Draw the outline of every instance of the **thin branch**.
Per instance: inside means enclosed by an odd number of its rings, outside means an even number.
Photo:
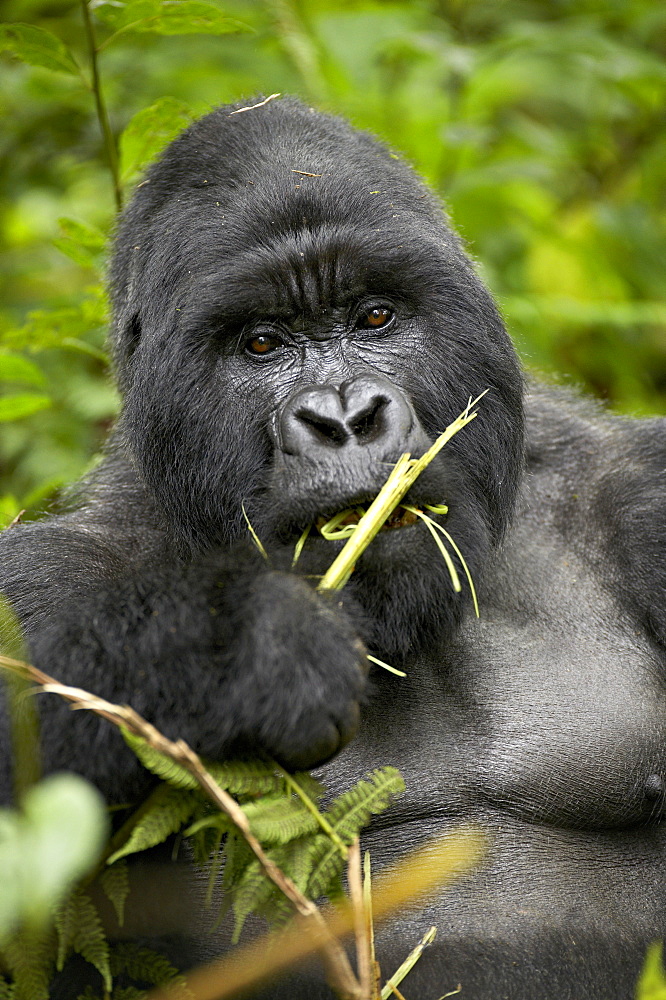
[[[153,748],[187,770],[206,794],[237,826],[267,876],[287,897],[299,915],[313,928],[330,983],[342,1000],[362,1000],[359,985],[339,940],[331,933],[325,920],[317,906],[311,902],[266,854],[257,839],[252,833],[245,813],[232,797],[216,783],[196,753],[183,740],[171,741],[131,707],[111,703],[80,688],[61,684],[53,678],[27,663],[0,656],[0,665],[38,684],[43,692],[56,694],[73,704],[73,708],[89,710],[141,738]]]
[[[321,941],[314,923],[297,917],[286,929],[266,935],[206,965],[187,973],[185,977],[187,986],[198,1000],[221,1000],[245,993],[259,983],[277,975],[321,948]],[[452,832],[417,849],[376,880],[373,896],[373,911],[377,922],[418,903],[427,895],[439,890],[479,862],[486,845],[485,839],[480,832],[468,827]],[[354,915],[352,906],[343,904],[324,912],[330,932],[338,939],[354,929]],[[166,986],[150,992],[148,1000],[176,1000],[178,993]]]
[[[373,988],[373,975],[371,949],[366,917],[364,892],[361,868],[360,838],[356,837],[353,843],[348,850],[348,875],[349,895],[353,912],[357,965],[357,972],[363,1000],[376,1000],[376,994]]]
[[[119,213],[122,208],[122,190],[120,182],[117,147],[115,138],[112,132],[102,92],[98,62],[98,50],[93,25],[87,0],[81,0],[81,4],[90,62],[92,80],[91,87],[94,97],[97,116],[102,134],[108,164],[112,179],[116,209]]]

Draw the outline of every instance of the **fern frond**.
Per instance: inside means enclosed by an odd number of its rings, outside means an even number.
[[[250,914],[262,912],[277,890],[273,882],[267,878],[259,861],[255,859],[247,865],[234,891],[233,901],[234,927],[232,937],[232,944],[237,944],[246,919]]]
[[[111,957],[111,968],[113,975],[117,976],[124,972],[133,980],[157,986],[169,986],[175,1000],[194,1000],[192,993],[187,987],[181,974],[164,956],[146,947],[129,942],[122,942],[113,946]]]
[[[288,798],[284,796],[277,798],[262,798],[244,805],[243,809],[250,823],[252,831],[262,844],[284,844],[300,836],[316,831],[319,827],[316,817],[308,810],[300,799],[294,797]]]
[[[277,792],[283,790],[283,779],[272,763],[259,760],[239,760],[226,763],[205,762],[207,769],[218,785],[234,796],[258,796]]]
[[[385,767],[373,771],[358,782],[350,789],[334,800],[324,814],[333,828],[343,840],[350,844],[355,838],[363,827],[367,825],[372,816],[383,812],[391,803],[394,798],[404,792],[405,786],[404,781],[399,771],[392,767]]]
[[[197,787],[197,783],[195,779],[187,770],[153,748],[145,740],[121,727],[122,736],[127,744],[146,769],[174,787],[182,789],[193,789]]]
[[[254,860],[255,856],[242,835],[235,830],[227,836],[224,847],[224,859],[223,890],[228,891],[233,891],[240,881],[247,866]]]
[[[298,772],[290,775],[291,781],[299,787],[313,802],[318,803],[325,793],[325,789],[323,785],[308,772]]]
[[[404,780],[396,768],[386,767],[374,771],[332,802],[324,815],[337,835],[349,845],[372,817],[384,811],[395,797],[404,791]],[[344,861],[334,841],[328,837],[317,838],[317,847],[313,854],[311,872],[308,880],[306,895],[311,899],[316,899],[331,892],[344,867]]]
[[[13,934],[10,938],[3,940],[2,953],[3,963],[13,980],[11,996],[12,1000],[49,1000],[49,984],[54,970],[53,957],[55,950],[55,937],[52,929],[46,930],[25,928],[19,933]]]
[[[146,1000],[146,991],[131,986],[129,987],[115,989],[110,1000]]]
[[[192,817],[200,801],[199,796],[194,792],[190,792],[164,783],[153,793],[150,807],[135,826],[125,844],[108,859],[107,864],[111,865],[120,858],[142,851],[162,843],[167,837],[176,832]]]
[[[123,926],[124,918],[124,907],[130,889],[129,882],[129,873],[127,864],[124,859],[120,859],[106,867],[99,880],[102,888],[115,910],[119,926]]]
[[[192,848],[196,864],[202,867],[206,865],[212,857],[219,849],[222,838],[232,830],[232,822],[221,813],[214,816],[202,818],[183,831],[183,835],[188,837]],[[205,822],[209,819],[213,822]]]
[[[112,986],[108,943],[97,910],[89,897],[81,891],[75,891],[61,908],[56,916],[55,922],[58,935],[58,945],[57,968],[61,970],[68,955],[73,952],[80,954],[84,959],[95,967],[103,978],[105,989],[110,992]]]
[[[334,841],[328,835],[320,834],[311,840],[312,850],[310,857],[310,867],[305,894],[310,899],[315,900],[322,896],[327,895],[340,877],[346,863]]]
[[[4,976],[0,975],[0,1000],[13,1000],[13,985],[6,980]]]

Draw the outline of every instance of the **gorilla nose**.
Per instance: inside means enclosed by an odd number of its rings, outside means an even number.
[[[338,451],[359,447],[380,448],[384,454],[398,448],[408,439],[414,423],[413,412],[408,402],[391,383],[381,377],[365,375],[343,383],[338,387],[332,385],[310,386],[299,390],[288,399],[277,419],[278,446],[287,454],[310,457],[323,450],[334,449]]]

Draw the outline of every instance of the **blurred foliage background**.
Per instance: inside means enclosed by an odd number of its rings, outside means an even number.
[[[292,92],[383,137],[408,157],[442,196],[501,307],[528,369],[568,376],[628,414],[666,413],[666,302],[664,297],[666,136],[666,6],[651,0],[280,0],[211,0],[228,20],[212,34],[133,29],[125,8],[158,0],[96,0],[90,6],[99,55],[101,83],[113,134],[122,136],[120,170],[127,195],[139,167],[176,128],[218,103],[275,92]],[[4,0],[0,48],[0,527],[22,508],[42,508],[89,465],[116,413],[117,403],[104,350],[106,310],[100,271],[115,210],[114,191],[92,93],[60,51],[52,69],[18,60],[14,21],[57,34],[90,77],[83,6],[72,0]],[[22,37],[24,61],[31,37]]]

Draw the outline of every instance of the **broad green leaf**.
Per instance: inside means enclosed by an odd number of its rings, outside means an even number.
[[[59,218],[59,223],[62,235],[53,240],[53,244],[64,254],[83,266],[98,269],[106,244],[106,238],[104,233],[96,227],[68,218]]]
[[[35,386],[42,386],[45,382],[45,377],[37,365],[20,355],[0,350],[0,382],[20,383]]]
[[[115,31],[113,38],[125,31],[148,32],[170,35],[196,33],[223,34],[244,30],[244,26],[226,16],[214,5],[198,0],[129,0],[125,4],[115,0],[102,0],[91,5],[91,9],[96,17]]]
[[[108,321],[108,304],[104,289],[98,284],[86,289],[87,294],[78,301],[77,305],[47,310],[37,310],[28,314],[27,322],[21,327],[3,331],[0,335],[0,341],[6,348],[37,350],[55,347],[67,346],[80,350],[85,349],[85,338],[96,328],[105,327]],[[89,344],[87,350],[105,361],[105,356]]]
[[[15,23],[0,25],[0,51],[10,52],[25,63],[78,76],[79,71],[73,56],[61,40],[47,30],[29,24]]]
[[[120,155],[121,173],[124,184],[154,159],[168,143],[194,120],[195,114],[186,104],[171,97],[164,97],[152,105],[138,112],[130,121],[120,138]]]
[[[29,393],[6,396],[0,399],[0,422],[6,422],[16,420],[38,412],[51,406],[51,402],[50,397]]]
[[[22,811],[0,810],[0,869],[3,873],[3,885],[0,894],[0,936],[4,936],[21,922],[35,925],[45,921],[76,880],[89,870],[101,851],[106,831],[107,818],[104,803],[95,789],[80,777],[70,774],[61,774],[45,779],[26,793]]]

